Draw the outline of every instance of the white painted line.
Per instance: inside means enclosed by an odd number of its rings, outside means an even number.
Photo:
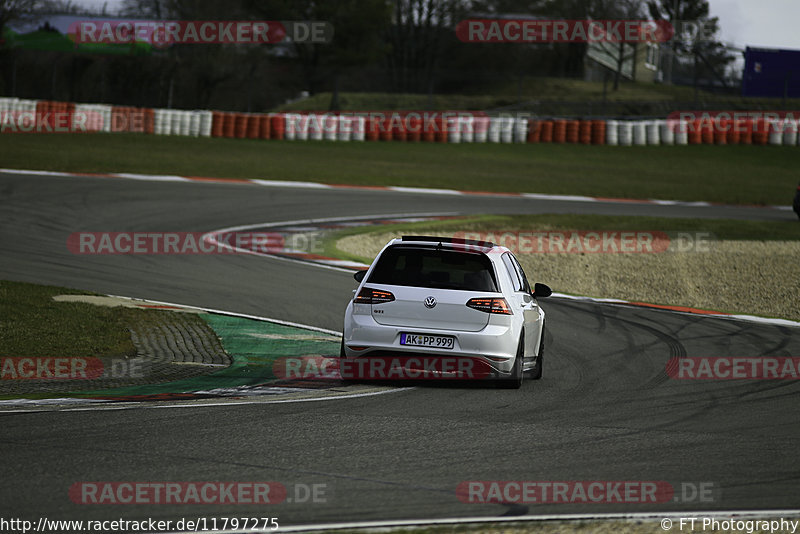
[[[370,266],[363,263],[345,260],[309,260],[312,261],[318,261],[330,265],[342,267],[367,268]]]
[[[650,203],[664,205],[678,205],[690,207],[743,207],[733,204],[727,205],[701,201],[685,201],[650,199],[628,199],[618,200],[576,195],[568,195],[502,192],[478,192],[448,189],[406,187],[402,186],[381,186],[377,189],[369,186],[364,186],[337,184],[329,184],[305,181],[274,180],[254,179],[238,179],[231,184],[239,184],[242,180],[246,182],[269,187],[280,187],[326,189],[349,189],[369,191],[383,190],[396,192],[426,194],[452,195],[493,196],[518,196],[524,198],[559,201],[595,202],[614,203]],[[178,181],[182,181],[199,183],[206,180],[196,180],[188,177],[149,175],[130,173],[98,173],[98,177],[109,176],[128,179]],[[92,177],[79,173],[0,168],[0,173],[70,177]],[[744,206],[759,209],[793,210],[791,206],[777,206],[769,205],[762,208],[754,206]],[[220,181],[224,183],[225,179],[221,177]],[[210,181],[216,179],[209,177]]]
[[[0,406],[7,406],[42,405],[73,404],[82,404],[88,402],[94,402],[98,403],[107,402],[103,400],[93,399],[67,398],[30,399],[21,398],[23,399],[16,399],[0,400]],[[2,413],[11,413],[14,411],[2,411]],[[28,410],[19,410],[23,412]]]
[[[279,227],[294,225],[317,225],[321,223],[357,221],[362,221],[392,219],[404,219],[408,217],[444,217],[462,215],[460,212],[430,212],[426,213],[416,213],[410,214],[406,213],[382,215],[343,216],[323,218],[294,220],[252,224],[230,227],[209,232],[206,234],[215,234],[231,232],[251,230],[256,228]]]
[[[333,258],[326,260],[318,260],[295,258],[263,252],[259,252],[219,242],[216,238],[219,234],[244,231],[260,228],[268,228],[294,226],[306,227],[326,223],[396,219],[404,219],[410,217],[417,219],[425,217],[447,217],[461,214],[456,212],[435,213],[397,214],[384,215],[372,215],[348,217],[335,217],[286,221],[235,226],[212,231],[205,234],[205,238],[210,244],[236,252],[241,253],[315,266],[352,274],[352,269],[339,266],[349,264],[354,267],[368,267],[368,265],[361,264],[354,262],[340,263],[344,261]]]
[[[282,187],[303,188],[326,189],[333,189],[331,185],[322,183],[298,181],[274,180],[252,179],[251,182],[259,185],[271,187]]]
[[[718,317],[726,318],[730,318],[757,323],[781,326],[796,327],[800,327],[800,322],[777,318],[767,318],[749,315],[732,314],[730,315],[723,315]]]
[[[800,327],[800,322],[785,319],[775,318],[768,318],[743,314],[736,314],[716,313],[712,310],[706,310],[710,312],[701,314],[688,311],[671,309],[660,305],[653,304],[649,307],[646,303],[640,304],[629,301],[618,299],[590,297],[565,294],[553,292],[552,297],[574,300],[600,303],[607,304],[618,304],[634,306],[647,309],[689,315],[696,317],[707,317],[719,319],[737,320],[777,326]]]
[[[341,336],[342,332],[336,331],[299,323],[260,316],[239,313],[235,312],[175,303],[130,297],[126,296],[108,295],[110,297],[123,299],[151,304],[196,310],[217,314],[256,320],[288,326],[316,331],[336,336]]]
[[[71,408],[66,408],[59,410],[27,410],[23,409],[13,410],[0,410],[0,414],[15,413],[51,413],[55,411],[62,412],[107,411],[139,409],[190,408],[262,404],[282,404],[339,400],[367,397],[413,390],[417,387],[394,387],[394,388],[377,391],[332,395],[321,397],[308,397],[297,399],[292,399],[235,401],[225,402],[203,402],[202,398],[190,404],[153,404],[149,402],[135,401],[120,401],[127,404],[107,406],[108,400],[86,399],[46,399],[49,400],[74,401],[74,403],[87,402],[107,404],[102,406],[90,406]],[[39,401],[23,399],[32,405],[41,405],[45,403]],[[307,393],[310,390],[302,390]],[[256,398],[265,398],[261,396]]]
[[[121,178],[150,181],[158,181],[181,182],[188,182],[193,181],[188,178],[174,175],[154,175],[130,173],[115,173],[111,176]]]
[[[462,191],[450,189],[424,188],[398,186],[388,186],[387,189],[392,191],[408,193],[423,194],[453,195],[465,195]]]
[[[573,300],[588,301],[600,303],[630,304],[630,302],[625,300],[608,298],[591,297],[553,292],[551,296],[553,297]]]
[[[208,406],[217,406],[259,404],[278,404],[308,402],[328,401],[333,400],[358,398],[374,396],[416,389],[415,387],[399,387],[395,388],[377,391],[337,395],[331,395],[323,397],[313,397],[297,399],[283,399],[268,401],[236,401],[228,403],[221,402],[213,403],[207,403],[199,402],[192,404],[170,405],[156,405],[146,406],[144,407],[153,409],[166,408],[188,408]]]
[[[576,195],[552,195],[548,194],[526,193],[522,193],[521,196],[528,198],[542,200],[572,201],[581,202],[599,202],[601,201],[593,197]]]
[[[623,513],[571,514],[557,514],[510,516],[477,516],[461,518],[450,518],[372,521],[281,526],[277,532],[309,532],[331,530],[386,529],[448,525],[512,523],[521,522],[590,521],[658,521],[666,518],[675,520],[688,517],[731,518],[744,519],[792,517],[800,516],[800,509],[786,509],[782,510],[683,511],[679,512],[672,511],[663,513],[649,512]],[[236,534],[235,530],[219,530],[218,534]],[[272,532],[269,530],[253,530],[250,532]],[[188,534],[186,533],[170,533],[174,534]]]
[[[66,172],[54,171],[42,171],[19,169],[10,169],[0,168],[0,172],[9,174],[28,175],[40,175],[62,177],[70,177],[75,176],[75,174]]]

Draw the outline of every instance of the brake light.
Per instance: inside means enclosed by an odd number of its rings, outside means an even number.
[[[512,313],[507,301],[503,298],[472,298],[465,304],[469,307],[487,313],[511,315]]]
[[[394,301],[395,297],[391,292],[365,287],[359,292],[354,301],[355,303],[370,304],[379,304]]]

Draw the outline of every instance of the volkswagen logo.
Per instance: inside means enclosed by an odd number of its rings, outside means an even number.
[[[436,305],[436,299],[432,296],[427,296],[424,301],[424,305],[428,308],[434,308]]]

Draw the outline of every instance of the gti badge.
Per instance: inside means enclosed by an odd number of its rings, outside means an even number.
[[[428,308],[434,308],[436,305],[436,299],[432,296],[427,296],[424,301],[424,305]]]

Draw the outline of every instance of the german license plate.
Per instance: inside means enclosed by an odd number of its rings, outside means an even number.
[[[400,345],[415,346],[430,347],[434,348],[451,349],[454,347],[454,338],[451,336],[445,336],[429,334],[419,334],[401,333]]]

